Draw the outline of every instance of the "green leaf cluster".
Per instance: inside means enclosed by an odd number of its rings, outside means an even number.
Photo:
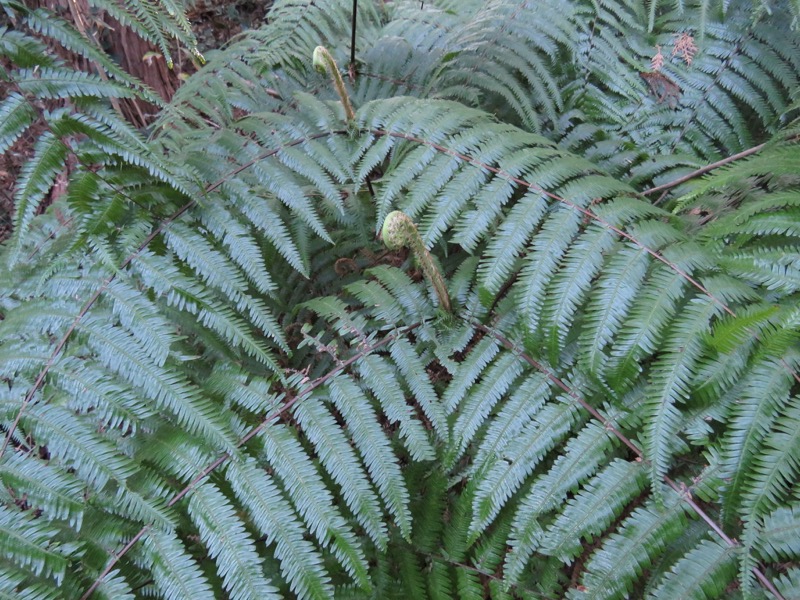
[[[0,102],[0,150],[8,151],[23,134],[37,139],[15,188],[14,232],[0,255],[0,596],[30,598],[725,598],[794,597],[800,589],[800,225],[800,157],[797,114],[800,49],[787,8],[760,9],[747,2],[633,2],[622,0],[359,3],[355,64],[349,65],[351,1],[280,0],[265,25],[208,54],[208,63],[179,89],[146,136],[113,111],[112,98],[155,98],[56,15],[7,4],[25,25],[0,31],[8,93]],[[377,237],[386,216],[397,209],[408,215],[445,280],[453,311],[448,313],[406,249],[387,250]],[[183,19],[171,4],[115,4],[147,39],[168,38]],[[329,78],[312,69],[312,51],[322,44],[339,64],[356,117],[350,121]],[[659,46],[667,60],[661,72],[681,90],[670,102],[651,94],[642,78]],[[50,49],[55,44],[89,58],[104,73],[74,71]],[[677,37],[689,33],[699,48],[690,65],[668,52]]]

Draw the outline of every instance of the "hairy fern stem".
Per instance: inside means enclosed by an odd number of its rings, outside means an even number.
[[[426,247],[420,236],[416,226],[410,218],[400,211],[393,211],[385,218],[381,232],[381,236],[386,246],[391,250],[396,250],[402,248],[409,248],[417,263],[422,269],[425,276],[434,288],[442,308],[448,313],[452,311],[448,291],[443,277],[433,257]]]
[[[312,60],[314,68],[319,72],[330,76],[334,88],[340,98],[345,114],[346,121],[351,124],[355,122],[355,114],[342,77],[337,64],[326,48],[322,46],[317,46],[314,50]]]

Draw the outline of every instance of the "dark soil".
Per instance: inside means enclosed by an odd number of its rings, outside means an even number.
[[[198,40],[198,45],[201,50],[220,47],[234,36],[248,29],[253,29],[262,26],[272,1],[242,0],[231,2],[224,0],[207,0],[198,3],[187,11],[187,15],[193,26],[193,30]]]
[[[7,159],[7,155],[3,155],[0,159],[0,241],[4,240],[11,234],[11,222],[14,206],[11,192],[18,170],[18,165],[8,164],[13,162]]]
[[[13,198],[16,181],[24,164],[34,154],[34,143],[44,128],[43,123],[36,123],[0,157],[0,241],[4,240],[11,235],[14,210],[14,202]],[[0,98],[5,98],[7,92],[0,87]]]

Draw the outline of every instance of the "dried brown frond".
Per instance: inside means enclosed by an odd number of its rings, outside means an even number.
[[[675,41],[671,56],[680,55],[681,59],[689,66],[691,66],[694,56],[698,51],[698,47],[694,44],[694,39],[691,35],[684,32],[676,36],[677,39]]]
[[[664,62],[664,57],[661,51],[661,45],[656,45],[657,52],[652,58],[650,63],[652,71],[656,72],[660,71],[663,66]]]

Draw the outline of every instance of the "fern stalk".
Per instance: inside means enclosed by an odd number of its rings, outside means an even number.
[[[665,192],[670,189],[699,177],[714,170],[746,157],[750,156],[759,152],[766,146],[765,142],[748,149],[707,165],[669,182],[656,186],[640,192],[641,197],[653,194],[657,192]],[[665,197],[663,194],[658,200],[659,204]]]
[[[386,218],[382,227],[381,236],[386,246],[391,250],[397,250],[401,248],[408,247],[434,289],[441,305],[447,313],[452,311],[449,295],[446,285],[438,267],[419,234],[416,226],[410,218],[400,211],[392,211]]]
[[[355,120],[355,114],[342,77],[337,64],[326,48],[322,46],[317,46],[314,50],[312,59],[314,68],[319,72],[330,76],[333,86],[340,98],[345,113],[346,121],[353,124]]]

